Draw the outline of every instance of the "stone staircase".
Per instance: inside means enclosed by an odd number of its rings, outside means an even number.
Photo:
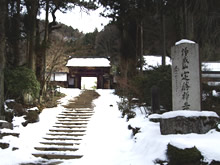
[[[46,135],[39,144],[39,146],[35,147],[35,151],[32,155],[43,158],[48,159],[78,159],[84,156],[78,153],[79,147],[83,137],[86,133],[87,125],[90,119],[94,113],[93,108],[91,103],[94,98],[95,91],[85,91],[80,95],[76,101],[70,103],[69,105],[65,106],[67,108],[62,113],[57,116],[57,121],[54,126],[50,129]],[[88,97],[91,98],[89,104],[84,102],[89,100]],[[87,96],[91,94],[91,97]],[[86,95],[86,100],[85,98]]]
[[[36,147],[35,148],[36,152],[32,154],[37,157],[40,157],[48,159],[77,159],[82,157],[83,155],[74,154],[74,152],[78,150],[80,145],[80,142],[85,134],[87,126],[89,120],[93,114],[94,113],[92,109],[85,109],[82,108],[78,109],[64,110],[57,118],[58,120],[53,127],[49,131],[45,137],[44,137],[42,142],[40,142],[40,146]]]

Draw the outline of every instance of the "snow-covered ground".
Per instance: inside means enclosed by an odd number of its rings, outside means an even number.
[[[67,165],[77,164],[82,165],[94,164],[99,165],[154,165],[154,160],[158,158],[163,160],[167,159],[165,153],[167,148],[167,144],[170,143],[182,148],[195,146],[200,150],[207,161],[216,160],[220,161],[220,154],[219,150],[220,146],[220,133],[213,130],[203,135],[194,134],[178,135],[161,135],[160,132],[159,123],[150,122],[148,118],[137,108],[135,110],[137,114],[135,118],[131,119],[127,122],[125,118],[121,118],[121,113],[118,109],[117,105],[117,101],[120,101],[119,97],[113,94],[114,90],[96,90],[100,95],[100,97],[94,101],[95,107],[95,113],[90,120],[88,126],[87,131],[80,145],[79,150],[75,153],[81,153],[84,155],[81,159],[75,160],[64,160],[62,164]],[[34,162],[38,162],[42,160],[41,158],[36,158],[30,154],[34,152],[34,147],[38,145],[42,138],[55,122],[56,120],[56,115],[60,113],[64,108],[62,105],[67,104],[68,100],[78,95],[82,91],[75,89],[62,89],[61,91],[68,95],[60,100],[60,105],[55,108],[45,109],[40,115],[40,122],[34,124],[30,124],[26,127],[21,126],[22,117],[15,119],[14,124],[16,127],[13,131],[21,133],[19,138],[9,136],[2,139],[1,141],[10,142],[10,147],[4,150],[0,149],[1,165],[16,165],[20,163]],[[141,127],[140,133],[137,133],[135,137],[132,136],[132,131],[127,129],[129,124],[133,127]],[[13,146],[19,148],[18,150],[12,151]]]

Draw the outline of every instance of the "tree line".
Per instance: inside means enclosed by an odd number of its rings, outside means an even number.
[[[110,53],[111,58],[116,65],[115,73],[118,78],[117,82],[118,88],[118,92],[124,97],[130,98],[134,97],[145,102],[147,99],[149,104],[150,89],[153,85],[157,85],[168,95],[161,100],[166,100],[166,98],[171,98],[171,90],[170,71],[170,67],[155,69],[154,73],[142,71],[143,62],[143,54],[148,55],[158,55],[162,56],[162,64],[165,65],[165,56],[170,56],[171,52],[171,47],[175,45],[176,42],[182,39],[192,40],[199,44],[201,61],[215,61],[220,60],[219,48],[220,40],[220,9],[219,11],[220,1],[216,0],[98,0],[98,2],[104,6],[106,10],[102,15],[112,18],[112,22],[97,36],[96,47],[98,48],[97,53],[109,55]],[[169,99],[166,104],[170,104],[166,107],[170,107],[172,101]]]
[[[187,39],[192,40],[199,44],[201,57],[203,61],[212,60],[219,60],[220,54],[219,55],[220,33],[220,12],[219,8],[220,4],[219,0],[145,0],[99,0],[99,3],[103,5],[108,12],[104,13],[102,15],[112,18],[112,24],[116,25],[119,32],[117,32],[120,39],[120,55],[124,62],[129,56],[137,64],[128,64],[130,65],[134,65],[135,67],[142,64],[142,54],[153,54],[162,55],[163,59],[161,63],[165,64],[165,56],[170,56],[170,48],[178,41],[182,39]],[[105,30],[109,32],[109,29]]]

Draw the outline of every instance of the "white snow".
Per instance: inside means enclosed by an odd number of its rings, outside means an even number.
[[[131,119],[127,122],[125,118],[121,118],[121,113],[118,109],[117,102],[120,101],[119,97],[113,94],[114,90],[96,90],[100,95],[100,97],[94,101],[95,106],[94,110],[95,112],[89,122],[86,134],[83,139],[76,154],[79,153],[84,155],[81,159],[73,160],[63,160],[63,165],[70,165],[74,164],[85,165],[91,164],[100,165],[154,165],[154,160],[158,158],[162,160],[166,160],[166,154],[167,144],[170,143],[182,148],[196,146],[205,158],[207,162],[214,160],[220,161],[220,154],[219,150],[220,146],[220,133],[215,130],[211,130],[207,134],[161,135],[160,130],[159,123],[150,122],[146,115],[141,113],[139,108],[133,109],[137,114],[135,118]],[[65,89],[61,88],[61,91],[65,93],[66,97],[62,98],[58,107],[46,109],[40,114],[40,122],[28,125],[27,127],[23,127],[20,123],[24,121],[23,117],[17,117],[14,122],[15,127],[14,131],[20,133],[20,137],[18,138],[10,136],[2,138],[0,141],[10,142],[10,148],[4,150],[0,149],[1,165],[16,165],[22,163],[38,163],[42,158],[36,158],[31,155],[34,151],[34,147],[39,146],[39,143],[56,121],[56,116],[65,108],[61,105],[67,104],[68,100],[78,95],[82,91],[75,89]],[[140,127],[140,133],[137,133],[135,137],[132,136],[132,131],[127,129],[129,124],[133,127]],[[217,115],[213,113],[201,112],[205,115]],[[11,151],[13,147],[18,147],[19,149],[15,151]],[[198,115],[195,111],[188,115]],[[181,114],[181,111],[177,111],[174,113]]]
[[[160,115],[161,114],[154,114],[149,116],[149,118],[173,118],[178,116],[189,117],[197,117],[201,116],[214,117],[219,117],[215,112],[209,111],[199,111],[193,110],[195,111],[189,110],[178,110],[176,111],[172,111],[164,113]]]
[[[29,108],[28,111],[32,111],[39,110],[38,107],[31,107],[33,108]]]
[[[4,120],[0,120],[1,123],[6,123],[6,121]]]
[[[55,81],[67,81],[67,73],[55,73]]]
[[[69,60],[66,66],[69,67],[110,67],[110,61],[106,58],[73,58]]]
[[[53,73],[51,76],[50,81],[67,81],[67,73],[59,72],[55,72],[57,73]]]
[[[146,55],[142,56],[144,57],[145,65],[143,66],[143,70],[148,70],[153,68],[151,67],[157,67],[161,65],[162,65],[162,57],[160,56]],[[170,58],[168,57],[166,57],[166,65],[171,65],[171,63],[172,63]]]
[[[220,71],[220,63],[218,62],[203,62],[202,65],[202,71]]]
[[[185,39],[181,39],[181,40],[175,43],[175,45],[178,45],[186,43],[195,44],[195,42],[190,40]]]

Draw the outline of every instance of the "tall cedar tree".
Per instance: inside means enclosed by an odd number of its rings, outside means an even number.
[[[5,52],[6,44],[5,31],[5,26],[6,10],[6,4],[7,6],[6,0],[1,0],[0,3],[0,34],[0,116],[4,114],[4,76],[5,60]]]

